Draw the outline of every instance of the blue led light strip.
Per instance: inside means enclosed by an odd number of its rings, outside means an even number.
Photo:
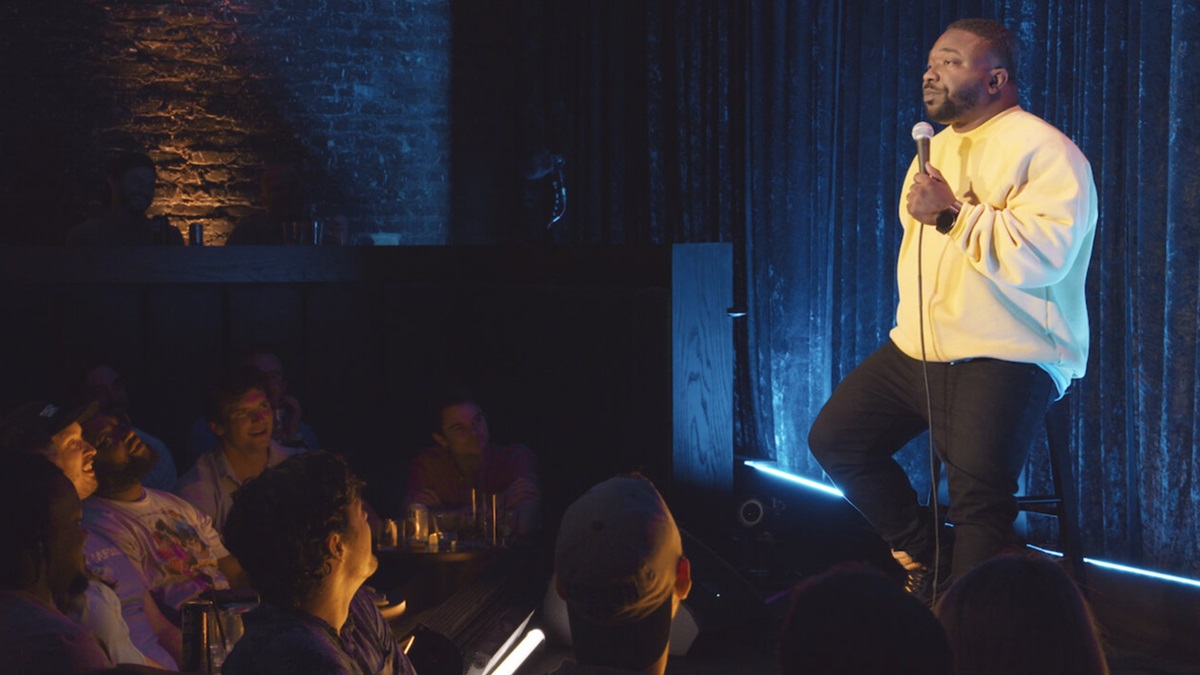
[[[771,463],[752,460],[746,460],[742,462],[747,466],[772,476],[836,497],[844,497],[843,493],[833,487],[826,484],[789,473],[770,466]],[[1089,564],[1116,571],[1182,584],[1189,586],[1200,588],[1200,581],[1186,578],[1142,569],[1105,561],[1085,557],[1084,561]],[[1028,544],[1028,547],[1056,557],[1062,557],[1062,553]]]
[[[844,497],[843,493],[839,490],[829,485],[808,479],[774,468],[767,463],[751,460],[747,460],[743,462],[747,466],[776,477],[791,482],[837,497]]]
[[[1117,571],[1186,585],[1200,588],[1200,581],[1190,579],[1142,569],[1105,561],[1085,557],[1084,562],[1100,567]],[[1063,557],[1063,553],[1027,543],[1027,547],[1055,557]]]

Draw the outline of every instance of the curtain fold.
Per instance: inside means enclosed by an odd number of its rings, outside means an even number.
[[[820,477],[806,445],[807,430],[835,383],[884,340],[894,321],[901,181],[914,152],[909,130],[923,115],[918,89],[928,50],[948,22],[966,15],[1002,19],[1025,43],[1019,75],[1022,105],[1072,137],[1092,163],[1100,199],[1100,221],[1087,285],[1092,338],[1088,372],[1068,398],[1086,554],[1200,578],[1200,413],[1197,402],[1200,269],[1200,66],[1197,56],[1200,21],[1195,0],[1078,0],[1043,3],[1039,0],[810,2],[803,0],[743,3],[673,0],[551,3],[572,47],[567,62],[550,69],[574,133],[567,147],[572,208],[555,241],[578,243],[649,243],[731,241],[737,258],[736,303],[749,310],[734,326],[737,349],[735,447],[742,454],[773,458],[794,472]],[[900,453],[919,491],[925,489],[923,447]],[[1046,489],[1045,461],[1035,452],[1027,480],[1029,490]]]

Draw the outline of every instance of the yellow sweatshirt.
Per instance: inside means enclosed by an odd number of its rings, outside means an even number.
[[[1089,348],[1089,330],[1084,286],[1097,223],[1097,195],[1090,164],[1073,142],[1046,122],[1014,105],[966,134],[946,127],[931,140],[930,163],[939,170],[964,206],[946,236],[910,217],[904,202],[917,170],[916,159],[910,168],[900,198],[900,218],[904,231],[898,262],[899,305],[891,339],[909,357],[922,359],[920,323],[923,312],[925,356],[931,362],[946,362],[982,357],[1037,364],[1047,370],[1063,395],[1072,379],[1084,376]],[[918,294],[918,256],[923,277],[923,299]],[[922,250],[918,250],[918,236],[924,227]]]

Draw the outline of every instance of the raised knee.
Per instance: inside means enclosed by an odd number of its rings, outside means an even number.
[[[822,417],[818,416],[811,428],[808,437],[808,444],[811,454],[816,458],[819,463],[824,464],[824,460],[835,441],[834,437],[828,425],[824,423]]]

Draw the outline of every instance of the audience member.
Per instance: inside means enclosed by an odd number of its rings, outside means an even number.
[[[473,489],[479,502],[486,495],[496,494],[499,502],[510,515],[513,534],[523,537],[535,532],[538,522],[541,495],[535,457],[528,448],[520,444],[499,445],[491,442],[487,422],[482,410],[473,398],[461,393],[449,393],[440,397],[431,411],[430,425],[436,445],[421,452],[410,463],[404,507],[417,503],[427,506],[431,512],[470,511]]]
[[[15,477],[0,493],[0,539],[6,543],[0,550],[0,663],[0,673],[89,673],[110,667],[112,663],[93,634],[61,612],[54,601],[66,595],[83,580],[83,546],[86,534],[79,524],[81,505],[74,487],[57,468],[44,457],[31,453],[10,453],[6,460],[9,476]]]
[[[60,469],[76,489],[81,500],[94,493],[97,487],[97,480],[94,468],[95,449],[84,439],[80,422],[92,416],[98,406],[91,404],[68,409],[42,401],[34,401],[21,406],[5,415],[0,421],[0,446],[8,452],[42,454]]]
[[[72,229],[67,236],[67,244],[83,246],[112,245],[184,245],[182,234],[162,216],[147,219],[146,214],[154,199],[157,179],[154,161],[146,154],[128,153],[114,158],[107,167],[106,177],[110,193],[110,205],[104,215],[84,222]]]
[[[111,364],[101,361],[96,361],[89,364],[82,370],[79,381],[75,384],[84,399],[90,399],[98,403],[101,411],[120,417],[130,415],[130,401],[124,380]],[[157,460],[143,481],[144,486],[160,490],[169,490],[173,488],[178,478],[177,470],[172,453],[163,441],[141,429],[135,427],[134,431],[154,453]]]
[[[143,487],[141,480],[154,460],[150,450],[123,420],[101,413],[84,422],[85,438],[97,448],[94,465],[99,484],[96,494],[84,503],[84,524],[91,534],[107,545],[88,548],[88,564],[103,577],[113,579],[126,616],[145,616],[155,630],[157,640],[177,662],[180,656],[179,612],[183,603],[213,589],[226,589],[231,584],[244,585],[244,574],[236,559],[228,554],[209,518],[176,495]],[[167,622],[155,621],[161,615]]]
[[[180,478],[174,491],[210,518],[217,530],[221,531],[233,502],[232,496],[246,481],[300,451],[277,444],[273,439],[274,417],[269,397],[269,386],[261,371],[254,367],[244,366],[222,373],[209,390],[205,405],[205,412],[211,431],[219,440],[219,445],[201,456],[193,467]]]
[[[90,418],[97,405],[93,404],[69,412],[50,404],[34,403],[22,407],[5,417],[0,427],[0,448],[6,456],[11,453],[37,453],[47,457],[68,475],[81,502],[91,496],[98,487],[93,465],[96,450],[82,438],[82,428],[77,420]],[[111,586],[116,580],[99,578],[89,574],[85,588],[71,588],[67,595],[55,600],[62,611],[93,632],[112,661],[117,663],[138,664],[174,668],[174,660],[157,642],[156,634],[145,614],[132,614],[127,618],[123,615],[121,603]],[[107,545],[101,537],[90,537],[85,544],[85,552],[103,549]],[[130,566],[125,558],[111,558],[107,563],[110,567]]]
[[[667,663],[671,623],[679,606],[691,589],[690,565],[683,553],[681,536],[669,509],[651,482],[638,475],[623,475],[597,484],[569,507],[564,515],[555,548],[555,582],[558,593],[566,602],[575,659],[562,665],[555,675],[614,675],[621,674],[663,675]]]
[[[915,597],[905,592],[901,585],[878,570],[862,565],[851,565],[834,569],[806,580],[793,589],[790,610],[783,627],[779,648],[781,674],[788,675],[947,675],[951,673],[951,658],[945,635],[933,614]]]
[[[238,491],[226,525],[225,540],[241,561],[264,604],[244,616],[244,633],[223,665],[226,675],[251,673],[259,675],[305,673],[413,673],[413,669],[363,584],[378,568],[361,493],[362,484],[342,459],[324,452],[303,453],[265,471]]]
[[[237,225],[227,238],[225,245],[276,245],[285,243],[283,227],[285,223],[300,221],[309,217],[304,185],[300,172],[292,165],[280,163],[269,165],[263,172],[260,185],[262,202],[267,211],[250,216]]]
[[[988,561],[974,568],[953,584],[937,607],[937,613],[948,637],[953,654],[955,673],[962,675],[1106,675],[1109,671],[1090,608],[1071,578],[1053,561],[1025,555],[1006,555]]]
[[[252,366],[262,372],[266,379],[268,397],[272,406],[275,421],[273,436],[278,443],[285,446],[312,450],[319,447],[317,437],[309,425],[303,420],[301,404],[295,396],[289,393],[283,365],[274,348],[265,346],[255,348],[246,354],[242,361],[243,365]]]
[[[320,447],[313,429],[303,420],[301,403],[289,391],[282,361],[273,347],[262,345],[251,348],[240,361],[240,365],[258,368],[266,379],[267,395],[272,407],[274,422],[272,436],[279,445],[300,449],[316,449]],[[191,463],[218,445],[220,441],[210,428],[210,422],[202,418],[193,425],[188,442]]]

